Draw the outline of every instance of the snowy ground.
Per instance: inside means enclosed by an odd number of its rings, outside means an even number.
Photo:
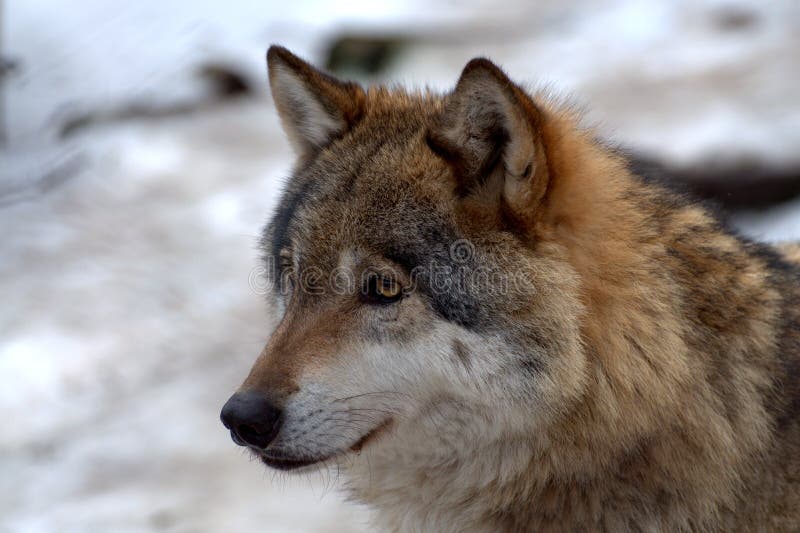
[[[0,295],[0,417],[0,531],[349,531],[364,529],[365,511],[339,501],[331,476],[287,480],[253,464],[233,445],[217,419],[220,406],[243,377],[264,341],[265,314],[251,276],[256,263],[255,239],[292,161],[265,90],[263,55],[268,43],[281,42],[317,60],[328,38],[341,30],[407,34],[415,38],[384,78],[446,88],[471,56],[490,55],[516,77],[571,93],[612,138],[682,165],[712,155],[753,157],[781,163],[798,162],[800,142],[800,69],[800,3],[605,0],[472,3],[389,2],[376,11],[370,4],[209,2],[163,4],[152,0],[133,3],[83,2],[80,11],[52,1],[5,1],[3,53],[21,62],[5,89],[7,144],[0,148]],[[203,88],[192,75],[197,65],[208,60],[232,62],[264,89],[264,96],[219,106],[187,116],[122,122],[91,127],[64,141],[55,134],[63,118],[82,111],[111,110],[130,101],[177,102],[202,98]],[[766,212],[741,213],[736,220],[745,231],[770,240],[800,238],[800,200]]]

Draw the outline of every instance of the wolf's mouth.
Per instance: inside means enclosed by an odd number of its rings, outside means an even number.
[[[348,448],[328,455],[317,457],[294,457],[286,454],[257,449],[253,450],[266,465],[272,468],[286,471],[295,470],[314,465],[334,458],[344,454],[350,451],[358,454],[368,442],[372,441],[378,434],[384,432],[392,423],[392,419],[387,419],[379,425],[360,438],[352,445]]]
[[[324,461],[330,457],[309,459],[311,458],[300,458],[278,457],[259,452],[260,459],[268,466],[280,470],[294,470],[315,464]]]

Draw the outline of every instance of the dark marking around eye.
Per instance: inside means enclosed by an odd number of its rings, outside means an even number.
[[[428,298],[434,311],[445,319],[470,329],[481,329],[488,321],[485,308],[481,305],[480,296],[471,292],[468,278],[475,267],[473,259],[468,262],[455,261],[450,252],[451,244],[460,238],[450,224],[436,213],[434,209],[426,209],[420,206],[407,206],[402,220],[394,225],[387,223],[387,227],[394,227],[399,231],[380,244],[384,255],[404,268],[413,277],[413,286]]]

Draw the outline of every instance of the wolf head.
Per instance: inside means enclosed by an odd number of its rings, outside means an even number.
[[[775,255],[729,233],[706,209],[630,172],[624,159],[547,98],[529,95],[487,59],[470,60],[453,90],[443,95],[378,87],[367,90],[326,75],[278,46],[267,53],[274,102],[298,159],[276,213],[264,231],[262,244],[276,326],[245,382],[223,408],[222,418],[237,443],[247,446],[270,466],[289,470],[314,468],[330,461],[345,469],[351,494],[383,511],[390,530],[510,530],[562,528],[571,519],[574,529],[703,529],[719,510],[738,508],[743,499],[737,488],[752,472],[774,424],[774,392],[785,388],[772,378],[783,298],[775,286]]]
[[[575,157],[590,157],[594,143],[577,135],[567,158],[563,154],[562,124],[572,118],[547,111],[486,58],[469,61],[453,91],[444,95],[379,87],[367,89],[334,79],[278,46],[268,51],[269,79],[277,111],[298,159],[276,213],[264,231],[262,243],[277,326],[242,386],[223,409],[223,420],[237,442],[250,447],[270,466],[287,469],[320,464],[366,446],[385,451],[399,448],[424,450],[434,440],[480,443],[512,428],[529,435],[580,395],[587,374],[579,327],[583,311],[574,260],[562,238],[591,214],[591,207],[573,217],[562,203],[579,203],[591,190],[578,191],[569,201],[563,199],[575,185],[563,176]],[[584,238],[604,229],[596,226]]]

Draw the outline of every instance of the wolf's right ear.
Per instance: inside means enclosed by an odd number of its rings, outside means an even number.
[[[508,78],[500,68],[487,59],[475,58],[466,65],[454,91],[447,96],[442,114],[428,131],[427,141],[432,150],[452,165],[457,182],[456,193],[465,197],[489,183],[499,186],[500,196],[516,217],[524,220],[531,217],[545,194],[549,178],[545,151],[540,129],[542,116],[537,106],[525,92]]]
[[[317,69],[282,47],[273,45],[268,49],[267,58],[270,86],[275,104],[285,131],[296,152],[302,157],[310,154],[324,146],[353,127],[362,116],[365,99],[365,94],[362,88],[354,83],[340,81]]]

